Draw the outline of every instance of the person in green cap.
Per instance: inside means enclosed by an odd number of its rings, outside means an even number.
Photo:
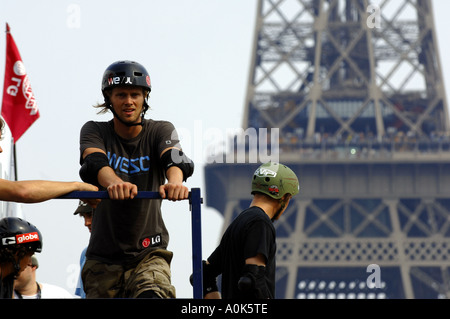
[[[299,193],[299,182],[295,173],[288,167],[279,163],[269,162],[260,166],[253,174],[251,192],[253,199],[249,208],[240,213],[227,228],[221,240],[219,245],[203,264],[203,293],[205,299],[216,299],[220,298],[227,299],[273,299],[275,295],[275,274],[276,234],[273,221],[279,219],[288,206],[291,198]],[[221,295],[218,290],[217,277],[222,273]]]

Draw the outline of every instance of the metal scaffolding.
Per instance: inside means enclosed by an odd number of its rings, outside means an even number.
[[[277,223],[277,298],[450,298],[450,138],[449,117],[434,23],[432,2],[428,0],[259,0],[242,128],[277,128],[280,132],[278,141],[279,161],[291,167],[300,177],[300,193]],[[259,163],[218,162],[205,166],[206,204],[217,208],[225,216],[225,226],[250,203],[250,178]]]

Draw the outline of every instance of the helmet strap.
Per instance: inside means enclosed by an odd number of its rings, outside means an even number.
[[[21,258],[16,262],[15,260],[13,264],[14,268],[14,272],[13,273],[14,277],[17,277],[18,276],[21,269],[20,264],[20,262]]]
[[[24,255],[23,253],[24,252],[19,249],[19,250],[15,252],[17,253],[11,254],[11,261],[13,265],[13,274],[12,274],[15,278],[18,276],[21,269],[20,263]],[[16,257],[17,255],[17,259],[16,261]]]
[[[104,94],[105,100],[105,106],[112,112],[114,117],[117,118],[120,122],[126,126],[130,127],[137,126],[141,125],[142,127],[144,124],[144,116],[149,107],[147,102],[145,99],[143,107],[143,111],[141,115],[141,121],[137,123],[132,123],[126,122],[120,118],[114,110],[109,98],[106,94]],[[148,98],[148,94],[146,98],[147,99]]]
[[[271,220],[273,222],[277,220],[283,211],[285,207],[285,202],[283,201],[281,201],[281,205],[280,207],[275,213]]]
[[[276,212],[272,218],[271,221],[273,222],[279,218],[279,217],[282,213],[286,207],[287,203],[289,199],[289,197],[284,196],[279,200],[280,206],[280,207]]]

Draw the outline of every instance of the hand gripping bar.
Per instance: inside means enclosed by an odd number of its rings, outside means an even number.
[[[201,219],[201,205],[203,202],[201,195],[200,188],[192,188],[189,194],[189,201],[191,213],[192,245],[192,255],[193,277],[193,299],[203,299],[202,252]],[[109,199],[108,191],[99,191],[95,192],[91,191],[74,191],[59,197],[59,199]],[[139,191],[135,199],[161,199],[159,192],[147,191]]]

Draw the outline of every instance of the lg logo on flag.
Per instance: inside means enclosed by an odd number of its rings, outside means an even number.
[[[7,89],[7,93],[13,96],[16,96],[22,82],[22,79],[14,77],[12,77],[11,80],[16,85],[10,85]],[[20,61],[16,61],[13,67],[14,72],[16,75],[21,77],[25,75],[26,73],[25,67],[22,61],[18,60]]]
[[[26,100],[25,108],[31,110],[30,115],[35,115],[38,111],[35,100],[29,81],[28,77],[26,74],[26,70],[24,65],[22,61],[19,60],[14,63],[13,69],[14,73],[19,77],[12,77],[11,82],[15,84],[9,86],[6,91],[10,96],[16,97],[19,90],[22,86],[22,91]]]

